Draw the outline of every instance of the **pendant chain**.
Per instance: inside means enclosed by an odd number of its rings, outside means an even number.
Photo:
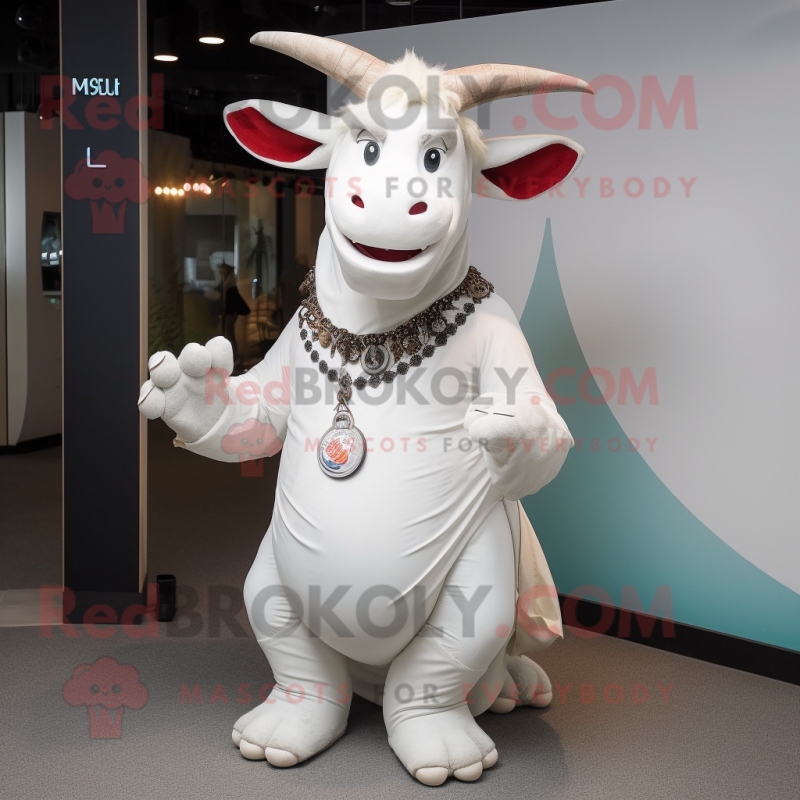
[[[475,304],[479,304],[493,293],[495,287],[470,265],[466,278],[455,289],[404,323],[389,331],[378,333],[354,334],[333,324],[324,314],[317,299],[314,268],[310,270],[300,288],[307,296],[302,302],[298,315],[301,338],[304,342],[304,348],[330,382],[339,382],[338,403],[345,405],[352,396],[352,387],[362,391],[366,386],[377,387],[382,382],[391,383],[398,374],[405,375],[410,368],[420,366],[423,359],[433,356],[437,347],[443,347],[475,310]],[[339,353],[343,364],[337,371],[313,347],[317,342],[323,351],[330,347],[330,359]],[[361,376],[353,380],[344,366],[359,363],[370,378]],[[456,311],[452,322],[445,317],[446,311]]]

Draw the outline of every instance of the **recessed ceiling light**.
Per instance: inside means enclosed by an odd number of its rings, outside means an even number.
[[[153,37],[153,44],[154,60],[165,62],[173,62],[178,60],[177,52],[172,40],[168,17],[162,17],[154,20]]]
[[[225,39],[221,34],[221,30],[213,7],[199,12],[199,42],[212,45],[219,45],[224,43]]]

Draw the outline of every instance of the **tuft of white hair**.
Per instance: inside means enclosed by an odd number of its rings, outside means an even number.
[[[407,50],[402,58],[387,65],[379,81],[370,88],[365,101],[357,103],[350,103],[347,107],[355,112],[357,108],[372,99],[373,90],[380,92],[380,104],[383,109],[399,104],[410,105],[416,103],[423,105],[437,103],[443,113],[456,119],[461,130],[465,145],[474,162],[479,165],[483,162],[487,149],[480,130],[475,121],[461,114],[461,100],[457,92],[447,89],[441,78],[445,71],[441,65],[432,66],[428,64],[411,50]]]

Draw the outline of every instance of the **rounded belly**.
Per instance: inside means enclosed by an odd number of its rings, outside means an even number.
[[[455,405],[353,404],[355,423],[366,438],[367,452],[359,470],[340,480],[322,472],[317,459],[317,442],[331,425],[332,407],[322,403],[294,407],[283,449],[275,502],[274,551],[281,579],[294,593],[298,613],[311,630],[336,649],[354,659],[371,664],[387,664],[411,639],[430,614],[447,573],[466,542],[502,497],[492,485],[479,448],[469,438],[463,426],[467,400]]]

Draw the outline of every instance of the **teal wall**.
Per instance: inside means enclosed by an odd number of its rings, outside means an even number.
[[[582,590],[581,595],[621,606],[624,585],[634,588],[647,611],[659,586],[670,587],[673,619],[682,623],[800,651],[800,596],[750,563],[699,521],[658,478],[638,452],[629,452],[626,435],[607,405],[593,405],[580,398],[578,380],[588,367],[572,325],[560,283],[551,225],[548,219],[532,289],[520,323],[527,338],[542,378],[559,367],[573,367],[576,377],[559,377],[555,388],[560,396],[575,395],[576,403],[559,407],[575,439],[585,438],[580,453],[574,447],[556,480],[523,502],[545,551],[559,591],[566,594],[587,584],[601,591]],[[623,445],[619,452],[610,452],[608,442],[616,437]],[[592,453],[590,439],[599,438],[603,448]],[[602,394],[592,379],[588,391],[595,396]]]

